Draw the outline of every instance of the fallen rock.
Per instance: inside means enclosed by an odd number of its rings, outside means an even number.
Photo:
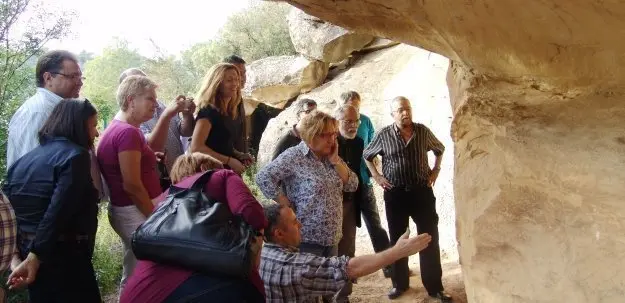
[[[297,52],[309,58],[329,63],[338,62],[346,58],[353,52],[361,49],[375,38],[370,35],[355,33],[344,29],[307,14],[297,8],[293,8],[288,17],[289,30],[292,42]]]
[[[274,57],[270,57],[255,61],[247,65],[247,81],[243,93],[245,97],[257,100],[275,107],[282,108],[287,101],[320,85],[326,77],[328,72],[328,64],[317,60],[309,60],[301,56],[278,56]]]

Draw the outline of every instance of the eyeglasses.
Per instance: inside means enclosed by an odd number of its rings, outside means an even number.
[[[340,119],[341,122],[346,124],[347,125],[358,125],[362,122],[361,121],[360,119],[354,120],[350,120]]]
[[[82,76],[82,74],[76,74],[70,75],[62,73],[57,72],[53,72],[50,74],[61,75],[65,77],[75,81],[80,79],[81,80],[83,81],[86,80],[86,77]]]
[[[336,139],[338,137],[339,133],[337,132],[328,132],[326,133],[321,133],[316,136],[320,138],[321,139],[325,140],[332,139]]]

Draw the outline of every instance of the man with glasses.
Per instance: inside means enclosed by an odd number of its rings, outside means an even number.
[[[394,123],[381,129],[364,152],[364,158],[373,178],[384,190],[384,196],[391,243],[395,244],[408,227],[410,217],[415,223],[419,234],[426,233],[431,235],[432,240],[429,246],[420,253],[420,265],[422,282],[429,295],[444,302],[451,302],[452,298],[444,290],[442,283],[442,271],[439,246],[438,217],[436,210],[436,200],[432,188],[438,176],[444,150],[444,146],[425,125],[413,122],[410,101],[404,97],[396,97],[391,101],[390,108]],[[393,288],[387,296],[391,299],[395,299],[402,295],[409,287],[408,258],[402,258],[394,263],[392,273]],[[382,174],[380,174],[372,161],[379,155],[382,156]],[[431,150],[436,157],[434,168],[429,167],[427,154]]]
[[[309,99],[301,99],[294,105],[297,110],[296,112],[297,120],[297,124],[293,125],[292,129],[291,129],[279,139],[278,143],[277,143],[272,156],[272,160],[276,159],[279,155],[287,149],[294,146],[298,145],[302,140],[299,135],[300,121],[312,111],[316,109],[317,105],[316,101]]]
[[[335,114],[335,118],[339,121],[339,135],[337,139],[338,145],[338,155],[358,177],[358,189],[354,192],[343,192],[343,208],[342,237],[338,245],[338,256],[344,255],[351,257],[355,257],[356,243],[356,228],[360,226],[360,211],[362,184],[362,179],[359,175],[362,159],[364,147],[364,143],[362,139],[357,136],[357,131],[360,124],[360,116],[355,106],[345,104],[338,107]],[[352,283],[348,281],[337,297],[335,302],[349,302],[348,296],[352,293]]]
[[[56,105],[64,99],[78,98],[84,79],[75,54],[62,50],[55,50],[43,54],[38,60],[36,67],[36,76],[37,92],[22,104],[10,120],[8,131],[7,156],[7,168],[22,156],[32,150],[39,145],[38,138],[38,131],[47,119]]]

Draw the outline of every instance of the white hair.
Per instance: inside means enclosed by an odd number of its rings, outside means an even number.
[[[144,94],[146,91],[154,89],[157,87],[156,83],[151,80],[145,76],[135,75],[126,77],[118,87],[117,92],[117,101],[118,105],[123,112],[128,109],[127,100],[129,96],[136,96]]]

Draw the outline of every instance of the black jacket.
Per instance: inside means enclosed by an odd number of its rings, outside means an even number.
[[[345,192],[344,195],[344,200],[348,199],[354,201],[356,220],[356,224],[359,228],[361,225],[361,206],[363,182],[360,176],[360,169],[363,158],[364,142],[361,138],[357,137],[353,139],[347,139],[339,135],[338,140],[339,151],[338,152],[339,156],[358,177],[358,188],[356,192],[351,193]]]
[[[10,200],[16,215],[19,233],[22,238],[35,237],[27,246],[29,251],[35,253],[43,263],[54,254],[55,246],[70,242],[74,239],[87,237],[93,246],[93,241],[97,228],[98,193],[93,184],[90,171],[91,160],[88,150],[75,144],[64,138],[52,138],[43,145],[36,148],[19,159],[9,168],[5,184],[3,188]]]

